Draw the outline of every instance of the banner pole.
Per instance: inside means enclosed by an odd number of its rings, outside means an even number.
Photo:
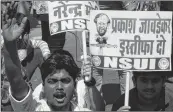
[[[83,47],[83,55],[84,63],[88,62],[87,61],[87,54],[86,41],[86,31],[85,29],[82,33],[82,39],[83,45],[82,43]],[[89,80],[89,77],[86,76],[85,79],[85,81]]]
[[[129,90],[130,84],[129,86],[130,82],[130,73],[131,72],[127,71],[126,78],[126,82],[125,95],[125,99],[124,106],[129,106]]]

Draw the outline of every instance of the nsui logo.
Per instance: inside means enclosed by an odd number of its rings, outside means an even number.
[[[161,58],[158,63],[159,68],[165,70],[163,69],[167,69],[169,66],[169,61],[165,58]]]
[[[101,62],[101,59],[97,56],[93,56],[92,61],[92,62],[94,65],[95,66],[100,66]]]

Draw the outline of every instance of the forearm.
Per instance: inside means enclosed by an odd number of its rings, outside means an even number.
[[[101,91],[102,84],[103,76],[103,69],[94,68],[93,66],[93,68],[92,72],[93,70],[92,75],[94,79],[95,79],[96,83],[95,85],[99,92],[100,91]]]
[[[5,42],[4,51],[4,56],[5,68],[8,79],[10,83],[12,94],[17,100],[20,100],[24,98],[27,94],[29,90],[28,87],[27,83],[24,81],[21,69],[21,66],[19,58],[17,53],[16,42],[14,41],[8,41],[10,42]]]
[[[105,107],[103,98],[102,98],[101,94],[98,90],[95,85],[96,83],[94,78],[90,78],[92,79],[88,82],[85,82],[86,87],[88,94],[89,99],[90,101],[90,105],[92,110],[100,111],[104,111],[105,110],[104,106]]]
[[[97,82],[96,81],[94,77],[100,75],[98,76],[102,75],[101,76],[103,75],[103,71],[99,69],[95,68],[92,68],[92,72],[93,70],[92,75],[93,77],[90,82],[86,83],[85,83],[87,91],[88,91],[88,95],[90,100],[91,105],[90,103],[92,110],[100,111],[104,111],[105,110],[105,106],[103,98],[101,95],[101,94],[98,89],[97,89],[95,85],[96,85]]]
[[[92,110],[100,111],[104,111],[105,110],[105,106],[103,98],[100,93],[95,86],[90,86],[92,87],[87,87],[88,93],[90,100]]]

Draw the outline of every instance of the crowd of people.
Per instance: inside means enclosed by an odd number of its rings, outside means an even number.
[[[94,68],[92,67],[90,57],[86,61],[82,60],[82,64],[78,64],[70,51],[63,49],[50,50],[49,43],[43,40],[39,40],[31,39],[30,35],[30,22],[28,18],[32,9],[32,1],[20,1],[16,2],[12,2],[1,2],[1,78],[1,110],[4,111],[105,111],[106,103],[103,97],[101,87],[104,73],[102,69]],[[124,95],[125,87],[125,81],[126,71],[116,71],[116,74],[123,79],[121,90],[121,96],[113,102],[112,111],[173,111],[173,91],[166,84],[173,84],[173,80],[172,79],[173,75],[172,71],[167,71],[139,72],[141,71],[131,73],[131,83],[134,85],[129,92],[129,106],[124,106],[125,93]],[[167,3],[157,2],[133,2],[116,2],[119,4],[126,10],[131,10],[135,11],[139,10],[148,11],[161,10],[168,11],[172,11],[171,7],[172,5],[166,8],[162,5]],[[37,68],[39,68],[41,72],[41,78],[42,82],[35,88],[32,87],[32,83],[30,81],[34,73]],[[98,3],[100,6],[100,10],[104,9],[104,5],[103,2]],[[115,3],[119,11],[121,6]],[[114,6],[111,6],[114,10],[116,10]],[[88,76],[88,80],[84,79]],[[97,39],[100,43],[101,40]],[[108,8],[109,11],[112,8]],[[101,41],[105,43],[105,40]]]

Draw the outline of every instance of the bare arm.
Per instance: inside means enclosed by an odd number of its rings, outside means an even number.
[[[24,81],[21,69],[21,66],[20,61],[18,57],[16,45],[16,42],[14,41],[6,42],[5,40],[4,56],[5,68],[8,79],[10,83],[11,89],[12,94],[15,99],[20,100],[24,98],[27,94],[29,92],[29,88],[26,82]]]
[[[16,44],[16,39],[21,35],[24,30],[25,25],[27,18],[23,18],[22,23],[19,25],[16,24],[16,19],[14,18],[6,18],[9,17],[7,11],[2,14],[3,17],[2,26],[3,33],[2,33],[4,40],[4,59],[6,72],[9,82],[10,82],[11,90],[13,97],[17,99],[15,100],[20,100],[24,98],[27,94],[29,90],[29,88],[27,84],[24,80],[22,74],[20,61],[18,55]],[[14,2],[12,2],[11,7],[17,5],[14,5]],[[9,9],[8,7],[7,9]]]

